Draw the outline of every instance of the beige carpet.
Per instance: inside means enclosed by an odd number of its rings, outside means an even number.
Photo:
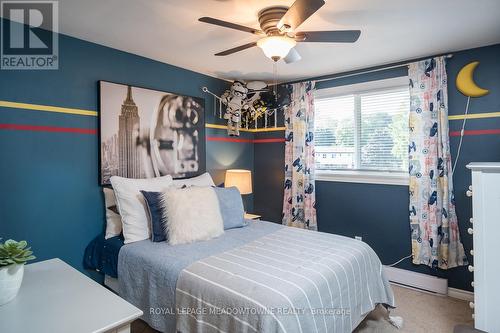
[[[368,316],[358,327],[354,332],[360,333],[453,333],[453,327],[458,324],[473,325],[472,312],[467,302],[447,297],[435,295],[393,285],[397,308],[390,311],[391,315],[403,317],[404,322],[402,328],[398,330],[388,322],[384,318],[386,314],[384,307],[379,307]],[[136,320],[132,325],[131,333],[152,333],[157,332],[140,320]]]
[[[473,326],[472,311],[468,306],[468,302],[455,299],[448,297],[435,295],[393,285],[397,309],[391,310],[391,315],[403,317],[403,327],[398,330],[384,319],[385,312],[385,308],[378,308],[369,315],[358,327],[354,332],[359,333],[377,332],[419,333],[452,333],[455,325],[460,324]]]

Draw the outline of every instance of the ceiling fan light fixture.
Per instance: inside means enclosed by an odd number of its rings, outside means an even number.
[[[296,46],[296,41],[290,37],[284,36],[270,36],[261,39],[257,41],[257,46],[262,49],[262,50],[267,57],[275,61],[283,58],[287,56],[291,49]]]

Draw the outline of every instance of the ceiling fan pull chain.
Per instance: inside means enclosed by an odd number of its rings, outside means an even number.
[[[276,60],[273,64],[273,82],[274,86],[273,89],[275,100],[277,100],[277,79],[278,71],[277,66],[277,62]]]
[[[273,88],[273,92],[275,100],[276,102],[278,99],[277,91],[278,79],[278,65],[276,60],[273,64],[273,83],[274,87]],[[265,122],[265,128],[268,128],[268,110],[266,107]],[[276,115],[275,117],[275,126],[276,124]],[[272,115],[272,114],[273,113],[269,114]]]

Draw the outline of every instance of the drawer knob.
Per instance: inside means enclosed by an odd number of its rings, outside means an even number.
[[[469,306],[472,310],[474,307],[474,302],[469,302]]]
[[[473,228],[468,228],[468,230],[467,230],[469,234],[471,234],[472,236],[473,232]]]
[[[468,197],[472,197],[473,194],[471,190],[467,190],[466,192],[466,196]]]
[[[474,254],[474,250],[471,249],[470,252],[470,253],[473,257]]]
[[[469,272],[473,272],[474,271],[474,267],[471,265],[469,265],[468,268]]]
[[[472,218],[470,218],[469,221],[472,225],[474,223],[474,219]]]
[[[474,289],[474,281],[473,282],[472,280],[471,285]]]

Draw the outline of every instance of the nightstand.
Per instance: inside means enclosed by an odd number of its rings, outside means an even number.
[[[256,220],[260,220],[261,216],[261,215],[252,214],[248,213],[245,213],[244,217],[245,219]]]
[[[0,332],[8,332],[81,333],[96,332],[119,333],[130,333],[130,323],[142,315],[142,311],[97,283],[59,259],[52,259],[25,266],[24,279],[17,297],[0,307]]]

